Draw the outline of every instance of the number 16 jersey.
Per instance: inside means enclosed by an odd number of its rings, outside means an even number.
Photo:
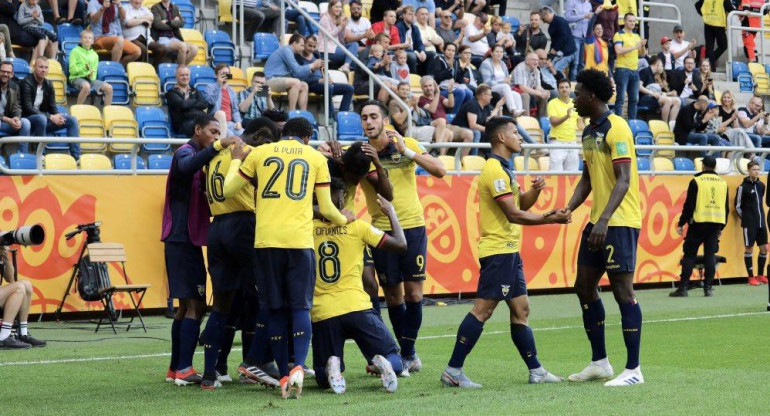
[[[256,196],[256,248],[313,249],[313,194],[316,187],[329,186],[330,177],[326,159],[321,153],[297,140],[286,139],[275,143],[259,146],[248,155],[240,166],[239,174],[247,180],[257,177]]]
[[[234,197],[228,198],[224,198],[224,181],[232,161],[232,155],[230,149],[226,149],[219,152],[209,163],[206,169],[206,182],[205,186],[207,198],[212,215],[216,216],[241,211],[254,212],[255,204],[254,187],[250,185],[243,186]]]

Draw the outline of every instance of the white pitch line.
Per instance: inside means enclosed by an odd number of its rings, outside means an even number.
[[[98,357],[76,358],[53,360],[28,361],[10,362],[0,363],[0,367],[5,366],[19,366],[74,363],[118,360],[135,359],[162,357],[168,357],[171,353],[156,353],[152,354],[133,355]],[[768,312],[745,312],[747,313],[724,314],[690,317],[649,320],[643,321],[644,324],[667,323],[731,318],[762,315],[770,315]],[[538,328],[533,329],[538,332],[545,331],[552,331],[574,329],[583,329],[583,326],[561,326]],[[418,339],[423,340],[451,338],[456,337],[456,334],[444,334],[442,335],[422,336]],[[481,335],[496,335],[509,333],[509,331],[488,331]],[[233,348],[232,351],[241,351],[241,348]],[[620,324],[604,324],[607,326],[615,326]],[[202,354],[204,351],[196,351],[196,354]],[[348,343],[354,342],[349,339]]]

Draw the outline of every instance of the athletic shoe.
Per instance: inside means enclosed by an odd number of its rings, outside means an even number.
[[[704,296],[707,297],[713,297],[713,292],[714,292],[712,287],[708,287],[704,288]]]
[[[233,380],[231,376],[225,371],[221,372],[216,370],[215,374],[216,376],[216,380],[221,383],[229,382],[233,382]]]
[[[268,375],[258,366],[248,366],[244,361],[238,368],[238,372],[242,375],[249,378],[255,382],[263,385],[267,387],[274,387],[272,388],[280,387],[278,381],[272,377]]]
[[[465,375],[463,370],[461,368],[458,373],[458,371],[447,367],[440,377],[440,380],[443,385],[450,387],[454,387],[474,389],[479,389],[483,386],[472,381]]]
[[[541,367],[530,371],[529,380],[529,384],[554,383],[559,383],[564,381],[564,378],[554,375],[546,370],[545,368]]]
[[[410,377],[410,373],[405,363],[404,363],[402,372],[398,374],[398,377],[406,378]]]
[[[315,372],[314,370],[304,365],[302,367],[305,374],[305,377],[310,377],[315,378],[316,373]]]
[[[375,355],[372,360],[372,364],[377,370],[379,372],[383,387],[385,388],[386,392],[391,393],[395,392],[398,386],[398,382],[397,377],[392,367],[392,364],[384,357],[380,355]]]
[[[585,369],[578,373],[570,375],[566,380],[573,382],[586,382],[596,380],[607,380],[613,376],[613,369],[609,362],[605,359],[599,361],[591,362]],[[599,362],[604,361],[604,364]]]
[[[280,383],[282,396],[283,399],[299,399],[301,396],[304,379],[304,372],[301,366],[295,366],[290,372],[289,376],[282,378]]]
[[[604,384],[606,387],[610,387],[629,386],[637,384],[644,384],[644,378],[640,370],[640,367],[635,367],[637,368],[631,370],[625,369],[619,376],[612,380],[607,382]]]
[[[373,376],[380,376],[380,374],[379,370],[375,365],[371,364],[369,365],[367,365],[365,370],[367,375],[368,374],[369,374]]]
[[[767,284],[769,283],[767,277],[763,275],[759,275],[761,276],[756,276],[756,280],[760,283],[763,284]]]
[[[38,340],[33,337],[28,333],[27,335],[19,336],[16,338],[20,341],[29,344],[33,347],[45,347],[47,344],[47,342],[40,340]]]
[[[258,367],[268,375],[277,381],[281,378],[280,373],[275,362],[271,361]]]
[[[168,369],[165,377],[165,381],[168,382],[174,382],[176,377],[176,371],[169,369]]]
[[[748,284],[752,286],[759,286],[760,284],[760,282],[756,279],[758,278],[753,277],[749,277],[748,280]]]
[[[344,378],[341,373],[341,365],[339,357],[332,356],[327,360],[326,371],[327,379],[330,387],[332,391],[336,394],[341,394],[345,393],[346,389],[346,382]]]
[[[217,380],[209,380],[203,379],[200,386],[202,390],[215,390],[221,388],[222,386],[221,382]]]
[[[192,366],[188,370],[183,372],[179,371],[176,372],[174,383],[178,386],[186,386],[192,384],[200,384],[202,381],[202,377]]]
[[[250,378],[244,375],[239,373],[238,380],[240,384],[259,384],[257,381]]]
[[[408,369],[409,373],[416,372],[420,372],[422,368],[422,364],[420,359],[416,354],[412,357],[403,359],[405,369]]]
[[[669,293],[670,298],[671,297],[686,297],[688,296],[688,292],[687,290],[680,287]]]
[[[31,347],[31,345],[25,342],[19,340],[13,336],[9,336],[0,342],[0,349],[27,349]]]

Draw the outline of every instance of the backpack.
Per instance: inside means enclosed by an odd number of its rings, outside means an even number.
[[[101,291],[111,285],[109,275],[105,263],[91,263],[88,256],[84,256],[80,261],[78,269],[77,282],[77,289],[81,298],[86,301],[96,301],[103,298]]]

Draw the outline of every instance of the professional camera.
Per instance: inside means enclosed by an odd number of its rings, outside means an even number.
[[[100,242],[100,227],[102,223],[99,221],[96,222],[78,225],[76,229],[69,233],[65,234],[65,239],[69,240],[73,238],[80,233],[85,231],[87,235],[87,244],[93,243]]]
[[[8,231],[0,235],[0,245],[4,246],[16,244],[25,246],[38,245],[44,241],[45,235],[44,229],[40,224],[29,226],[23,226],[15,230]]]

